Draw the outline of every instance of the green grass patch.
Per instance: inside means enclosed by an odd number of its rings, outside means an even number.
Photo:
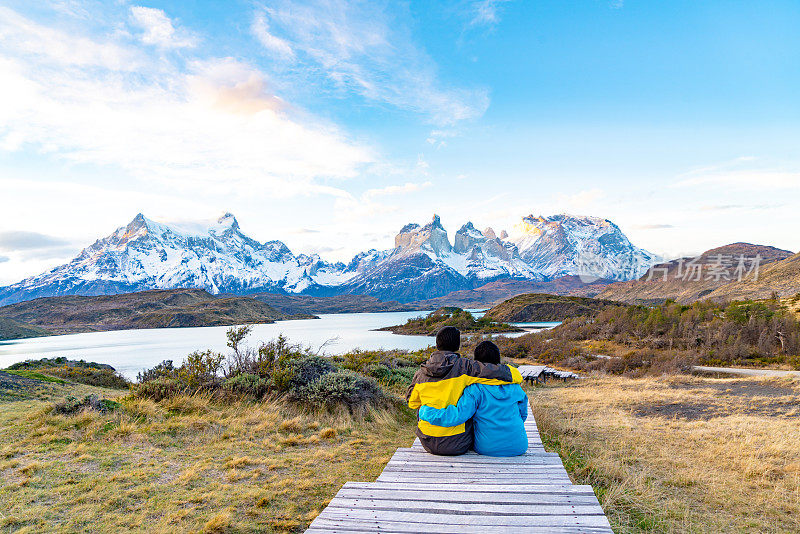
[[[61,384],[66,384],[65,380],[55,377],[43,374],[38,372],[26,370],[7,370],[6,373],[26,378],[48,382],[51,382]]]

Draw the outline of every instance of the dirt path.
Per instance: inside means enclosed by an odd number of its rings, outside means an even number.
[[[795,376],[800,378],[800,371],[777,370],[769,369],[759,369],[737,368],[718,367],[698,366],[693,366],[694,371],[711,372],[749,376],[776,377]]]

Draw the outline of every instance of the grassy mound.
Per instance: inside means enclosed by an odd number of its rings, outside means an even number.
[[[15,363],[8,367],[5,372],[29,378],[48,381],[69,381],[94,386],[121,389],[127,389],[131,383],[121,375],[110,365],[84,361],[69,360],[65,357],[51,358],[46,358]]]
[[[530,293],[513,297],[489,309],[483,316],[495,321],[518,322],[560,321],[570,318],[582,316],[589,317],[594,316],[604,308],[621,306],[619,302],[581,297],[575,297],[535,293]]]
[[[463,333],[469,334],[471,333],[480,334],[518,332],[523,330],[508,324],[497,322],[485,316],[477,319],[469,312],[456,307],[443,307],[429,314],[425,317],[409,319],[405,324],[381,328],[380,330],[391,331],[396,334],[413,335],[423,335],[434,336],[442,328],[446,326],[453,326],[457,328]]]

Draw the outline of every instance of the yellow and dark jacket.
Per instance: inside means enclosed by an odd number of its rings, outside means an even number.
[[[508,365],[483,364],[474,360],[463,358],[457,353],[436,350],[415,374],[407,395],[408,406],[416,410],[425,405],[439,409],[456,404],[467,386],[478,383],[490,385],[498,385],[522,382],[521,374],[516,368]],[[473,443],[472,421],[451,427],[443,427],[434,425],[419,419],[416,433],[426,451],[440,455],[460,455],[469,451]]]

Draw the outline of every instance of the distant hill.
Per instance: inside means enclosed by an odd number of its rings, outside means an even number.
[[[558,295],[564,295],[592,297],[602,292],[613,281],[602,279],[588,283],[582,282],[578,276],[571,275],[545,281],[537,281],[510,279],[494,281],[470,290],[455,291],[440,297],[408,303],[416,309],[436,309],[443,306],[456,306],[464,308],[477,308],[490,307],[516,295],[531,293],[546,293]]]
[[[775,290],[781,287],[787,292],[800,283],[793,284],[787,280],[792,278],[793,267],[777,270],[767,282],[766,274],[773,271],[778,265],[791,256],[793,252],[768,246],[745,243],[734,243],[709,250],[694,258],[683,258],[654,266],[638,280],[609,284],[597,297],[629,303],[655,304],[670,299],[683,303],[710,298],[724,300],[736,295],[742,298],[761,298],[770,296],[769,283],[778,283]],[[743,277],[742,282],[738,282],[734,273],[740,257],[752,258],[761,255],[761,259],[757,281],[752,274]],[[717,275],[713,266],[718,263],[721,256],[724,261],[732,262],[727,268],[728,277]],[[691,263],[702,266],[698,280],[696,271],[692,271]],[[794,266],[795,278],[800,279]],[[750,267],[749,259],[745,268]]]
[[[272,293],[255,293],[248,296],[266,304],[286,314],[314,314],[382,312],[409,311],[421,308],[408,304],[402,304],[396,301],[382,301],[375,297],[363,295],[343,295],[323,297],[304,295],[291,295]]]
[[[0,318],[42,329],[46,329],[47,333],[61,334],[124,329],[217,326],[251,323],[267,323],[295,317],[252,298],[242,297],[215,297],[203,290],[193,289],[177,289],[173,290],[154,290],[117,295],[99,296],[69,296],[47,297],[0,307]]]
[[[616,307],[622,304],[618,302],[582,297],[561,296],[548,294],[535,293],[519,295],[507,300],[489,309],[483,316],[498,322],[521,322],[562,321],[568,318],[582,316],[593,316],[600,311],[611,306]]]
[[[446,326],[453,326],[459,329],[462,334],[479,334],[521,332],[520,328],[500,322],[495,321],[485,316],[477,319],[469,312],[457,307],[442,307],[423,317],[409,319],[405,324],[379,328],[378,330],[390,331],[396,334],[411,335],[422,335],[433,336],[437,334],[440,329]]]
[[[772,262],[760,269],[757,279],[749,278],[739,282],[735,282],[724,285],[709,293],[707,297],[717,300],[750,299],[756,299],[769,298],[774,291],[783,297],[789,297],[800,293],[800,252],[779,261]]]
[[[38,337],[51,335],[52,333],[46,329],[26,324],[4,317],[0,317],[0,340],[20,339],[25,338]]]

